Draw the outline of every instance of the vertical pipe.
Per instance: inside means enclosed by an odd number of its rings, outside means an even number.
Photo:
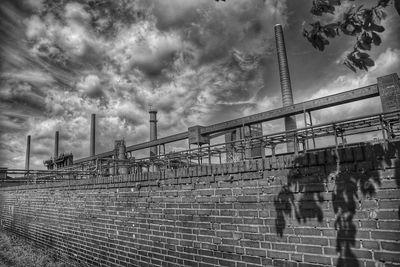
[[[335,146],[337,150],[338,147],[337,132],[337,129],[335,124],[333,124],[333,129],[335,137]]]
[[[282,101],[284,107],[287,106],[293,105],[293,98],[289,70],[284,39],[282,26],[278,23],[274,28],[275,32],[275,36],[279,67],[280,81],[281,85]],[[286,131],[297,129],[296,121],[295,116],[284,117],[285,127]],[[293,141],[289,141],[287,144],[287,152],[294,152],[294,145],[295,145]],[[293,137],[288,138],[293,140]],[[291,136],[294,134],[290,134]]]
[[[314,150],[316,147],[315,136],[314,131],[312,127],[313,127],[312,117],[311,115],[311,111],[308,111],[308,112],[310,123],[312,135],[313,145]]]
[[[28,171],[29,171],[30,167],[30,150],[31,140],[31,136],[29,135],[27,136],[26,153],[25,170]]]
[[[95,156],[95,128],[96,114],[91,114],[91,119],[90,136],[90,156]]]
[[[150,109],[149,111],[150,117],[150,141],[151,141],[157,140],[157,110]],[[157,155],[157,146],[155,146],[150,148],[150,157],[156,157]]]
[[[209,144],[208,149],[208,164],[211,165],[211,160],[212,162],[211,155],[211,149]]]
[[[305,140],[303,142],[303,150],[306,151],[309,149],[308,134],[307,125],[308,127],[306,112],[304,108],[303,109],[304,120],[305,134],[306,132],[305,136]]]
[[[58,157],[59,153],[59,131],[56,131],[55,133],[55,137],[54,152],[54,159],[56,159]]]

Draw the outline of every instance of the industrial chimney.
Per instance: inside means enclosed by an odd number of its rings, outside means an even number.
[[[56,159],[58,157],[59,153],[59,131],[56,131],[55,133],[55,137],[54,152],[54,159]]]
[[[150,119],[150,141],[158,140],[157,139],[157,111],[151,108],[149,109]],[[150,148],[150,157],[154,157],[157,156],[157,146],[155,146]]]
[[[283,107],[293,105],[293,98],[290,79],[288,63],[284,39],[282,26],[278,23],[274,28],[275,32],[275,36],[279,67],[280,81],[281,85],[282,99]],[[287,131],[297,129],[295,116],[289,116],[284,118],[285,124],[285,130]],[[287,136],[291,141],[287,143],[287,152],[295,152],[294,145],[294,139],[292,134],[291,136]]]
[[[91,119],[90,136],[90,156],[95,156],[95,128],[96,114],[91,114]]]
[[[123,140],[116,140],[115,143],[115,157],[119,160],[121,160],[122,161],[117,164],[118,166],[118,174],[126,174],[128,173],[128,169],[126,165],[126,162],[123,161],[127,159],[126,152],[126,148],[125,141]]]
[[[25,170],[28,171],[29,171],[30,167],[30,152],[31,136],[29,135],[27,136],[26,153]]]

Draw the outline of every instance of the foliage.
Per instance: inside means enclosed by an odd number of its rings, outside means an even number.
[[[356,42],[352,50],[343,63],[354,72],[358,69],[367,71],[369,67],[374,66],[374,61],[371,59],[369,54],[365,52],[371,50],[372,45],[379,46],[381,42],[380,34],[386,29],[380,24],[386,17],[384,10],[388,5],[391,0],[379,0],[376,6],[369,8],[365,8],[362,4],[357,7],[354,5],[344,13],[342,20],[324,25],[319,21],[309,24],[312,27],[303,29],[303,35],[316,49],[323,51],[329,43],[329,38],[334,38],[342,34],[356,37]],[[341,5],[341,0],[313,0],[312,7],[310,12],[316,16],[321,16],[327,13],[334,14],[337,6]],[[400,15],[400,0],[393,0],[396,8]]]
[[[68,263],[59,261],[60,256],[53,250],[49,249],[43,249],[35,248],[33,243],[23,239],[11,233],[3,231],[0,231],[0,266],[30,267],[37,267],[41,266],[52,267],[56,267],[79,266],[79,264],[70,260],[65,260],[70,262]]]

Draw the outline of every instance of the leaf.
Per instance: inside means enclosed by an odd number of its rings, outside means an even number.
[[[328,0],[330,5],[335,5],[340,6],[341,5],[341,1],[339,0]]]
[[[380,0],[378,4],[378,6],[386,7],[390,1],[391,0]]]
[[[369,58],[363,58],[362,60],[366,66],[371,67],[375,65],[373,60],[368,57]]]
[[[369,58],[369,55],[367,53],[363,53],[362,52],[358,53],[358,56],[361,58]]]
[[[324,30],[325,35],[330,38],[334,38],[336,35],[337,34],[335,28],[329,27],[325,27]]]
[[[368,33],[364,32],[361,38],[363,42],[367,44],[371,44],[373,40],[372,41],[372,37],[370,37]]]
[[[313,46],[321,51],[325,50],[324,49],[324,43],[322,39],[323,38],[321,38],[318,36],[316,36],[313,41]]]
[[[346,60],[344,61],[344,65],[354,72],[356,73],[356,69],[352,64],[350,61]]]
[[[365,50],[371,50],[371,44],[360,41],[356,43],[358,44],[357,45],[360,49]]]
[[[355,12],[356,13],[357,13],[361,10],[364,5],[361,4],[357,9]]]
[[[363,20],[363,25],[364,29],[368,30],[369,26],[372,22],[373,20],[373,16],[374,18],[372,10],[364,10],[366,11],[362,13],[362,15],[364,22]]]
[[[316,16],[321,16],[322,14],[322,10],[313,6],[310,11],[310,13],[311,13]]]
[[[374,45],[379,46],[381,43],[381,39],[379,35],[374,32],[372,32],[372,38]]]
[[[384,27],[380,25],[372,24],[371,27],[372,30],[380,33],[384,31],[385,29]]]
[[[394,6],[397,11],[400,17],[400,0],[394,0]]]

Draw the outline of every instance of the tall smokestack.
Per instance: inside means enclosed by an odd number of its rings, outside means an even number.
[[[30,168],[30,150],[31,140],[31,136],[29,135],[27,136],[26,153],[25,170],[27,170],[27,172]]]
[[[157,110],[150,109],[149,111],[150,117],[150,141],[158,140],[157,139]],[[157,148],[156,146],[150,148],[150,157],[153,157],[157,155]]]
[[[59,131],[56,131],[55,133],[55,137],[54,152],[54,159],[56,159],[58,157],[59,153]]]
[[[275,36],[279,67],[280,81],[281,85],[282,99],[283,107],[293,105],[293,98],[289,70],[284,39],[283,30],[281,25],[277,24],[274,28],[275,32]],[[287,131],[292,130],[297,128],[295,116],[290,116],[284,118],[285,124],[285,130]],[[293,136],[288,138],[293,140],[287,143],[287,152],[294,152],[294,147]]]
[[[90,156],[95,156],[95,128],[96,114],[91,114],[91,119],[90,136]]]

